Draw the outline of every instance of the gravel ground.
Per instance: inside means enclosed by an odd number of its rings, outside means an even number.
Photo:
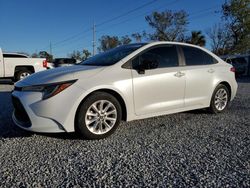
[[[118,186],[123,187],[127,186],[170,187],[189,187],[193,186],[200,187],[250,187],[250,79],[241,79],[239,83],[239,89],[236,98],[225,113],[218,115],[208,114],[202,110],[187,112],[121,124],[114,135],[104,140],[94,141],[81,140],[74,134],[32,134],[21,130],[14,125],[11,120],[12,107],[10,93],[14,86],[6,84],[0,84],[0,187],[74,187],[92,186],[90,187]]]

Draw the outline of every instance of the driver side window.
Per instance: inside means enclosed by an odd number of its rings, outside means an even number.
[[[169,46],[163,46],[154,48],[147,51],[137,57],[132,61],[133,67],[133,68],[137,70],[141,69],[146,70],[159,68],[174,67],[179,66],[178,57],[176,46],[172,45],[167,45]]]
[[[132,63],[133,64],[133,68],[137,70],[141,69],[146,70],[158,68],[159,62],[156,57],[155,54],[150,53],[146,52],[148,53],[145,53],[135,58]]]

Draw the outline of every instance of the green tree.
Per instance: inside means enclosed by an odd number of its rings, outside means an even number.
[[[53,60],[53,55],[52,55],[45,51],[40,51],[38,54],[39,57],[42,58],[47,58],[45,59],[49,62],[52,62]]]
[[[83,61],[87,59],[91,56],[91,54],[87,49],[83,49],[82,52],[81,52],[77,50],[76,51],[74,50],[70,55],[69,53],[68,57],[75,59],[79,61]]]
[[[141,34],[137,32],[138,33],[134,33],[130,36],[132,36],[132,38],[134,38],[136,42],[141,42],[142,40],[142,36],[143,38],[142,34]]]
[[[82,56],[80,51],[76,50],[74,50],[70,55],[69,53],[68,57],[75,59],[79,61],[83,60],[82,59]]]
[[[230,42],[229,40],[230,48],[230,52],[233,53],[243,53],[247,52],[250,48],[250,1],[248,0],[229,0],[224,3],[222,7],[223,19],[227,28],[226,32],[230,35]]]
[[[187,20],[188,14],[183,10],[179,11],[175,11],[167,10],[163,12],[154,12],[150,15],[146,16],[145,18],[149,25],[155,30],[153,34],[148,34],[150,39],[152,40],[169,41],[182,41],[184,40],[184,36],[188,22],[188,18]]]
[[[132,39],[131,41],[131,37],[130,39],[128,35],[125,36],[122,36],[120,40],[120,44],[124,45],[127,44],[131,43]]]
[[[189,36],[186,42],[192,44],[202,46],[202,47],[205,46],[206,42],[205,36],[203,35],[201,31],[192,31],[191,34],[190,38]]]
[[[211,43],[211,47],[213,52],[218,55],[225,55],[229,53],[231,44],[230,45],[231,38],[230,34],[227,31],[227,27],[222,23],[218,24],[216,24],[211,28],[207,31],[207,34],[210,39]]]
[[[91,55],[91,54],[88,50],[84,49],[83,48],[82,55],[82,60],[84,61],[90,57]]]
[[[117,36],[113,36],[105,35],[103,36],[99,39],[100,45],[98,48],[99,51],[103,52],[116,47],[120,45],[120,42],[118,37]]]
[[[38,58],[40,56],[36,53],[34,53],[30,56],[33,58]]]
[[[131,38],[128,37],[130,36],[123,36],[119,38],[118,36],[113,36],[105,35],[103,36],[99,39],[100,45],[98,48],[99,51],[102,52],[103,52],[116,47],[122,45],[128,44],[132,42]]]

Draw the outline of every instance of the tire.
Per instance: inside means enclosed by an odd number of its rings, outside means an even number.
[[[15,81],[18,81],[23,79],[32,74],[32,72],[28,70],[24,69],[23,70],[19,70],[16,74],[15,77]]]
[[[209,110],[211,113],[216,114],[223,112],[227,107],[230,100],[230,94],[228,89],[225,85],[221,84],[219,84],[215,89],[211,99]]]
[[[78,111],[76,115],[75,127],[77,132],[81,134],[84,138],[89,139],[101,139],[110,136],[116,129],[120,123],[122,115],[122,111],[121,106],[119,102],[115,97],[108,93],[104,92],[95,92],[88,97],[80,106]]]

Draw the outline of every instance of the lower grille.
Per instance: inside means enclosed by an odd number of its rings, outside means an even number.
[[[20,125],[27,128],[31,126],[31,122],[29,117],[22,104],[19,99],[14,96],[12,96],[12,101],[14,108],[14,112],[15,118],[22,124]]]

